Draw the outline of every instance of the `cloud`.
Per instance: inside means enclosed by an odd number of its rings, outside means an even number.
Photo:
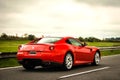
[[[120,6],[120,0],[75,0],[78,2],[83,2],[88,3],[92,5],[96,5],[107,6]]]
[[[1,34],[3,32],[15,34],[16,33],[21,34],[28,33],[38,35],[43,34],[41,35],[46,34],[51,35],[49,34],[56,35],[72,35],[81,36],[79,35],[86,36],[93,36],[91,35],[98,36],[105,36],[101,34],[105,31],[107,32],[106,34],[112,35],[113,33],[118,35],[120,28],[119,29],[120,23],[120,16],[119,18],[120,11],[120,7],[118,6],[114,6],[116,3],[117,5],[116,0],[114,0],[115,2],[112,1],[106,2],[108,0],[80,0],[79,3],[74,0],[0,0],[0,30]],[[90,5],[93,4],[95,5]],[[108,5],[109,3],[109,7]]]
[[[26,6],[30,6],[31,5],[35,2],[40,1],[38,0],[0,0],[0,12],[2,13],[6,13],[15,12],[13,13],[17,12],[15,13],[19,12],[23,11],[23,10]]]

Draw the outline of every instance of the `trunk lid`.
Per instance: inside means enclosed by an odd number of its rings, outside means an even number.
[[[28,44],[26,45],[22,45],[20,49],[18,50],[23,51],[48,51],[50,46],[52,46],[52,44]]]

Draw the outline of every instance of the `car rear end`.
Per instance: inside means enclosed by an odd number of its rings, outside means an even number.
[[[24,65],[28,65],[28,66],[32,65],[36,66],[40,65],[43,66],[50,65],[55,63],[60,64],[62,64],[62,60],[59,59],[61,58],[58,54],[59,52],[55,50],[55,46],[56,46],[54,42],[55,42],[61,39],[62,38],[59,38],[55,40],[48,43],[45,42],[44,44],[42,41],[42,43],[38,41],[36,43],[36,41],[32,43],[24,45],[19,46],[18,52],[17,55],[18,62],[24,66]]]

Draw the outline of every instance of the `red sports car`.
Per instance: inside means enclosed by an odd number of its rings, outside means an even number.
[[[43,37],[45,38],[41,38],[33,41],[27,44],[19,46],[18,52],[17,54],[17,58],[19,63],[22,64],[23,67],[28,70],[36,68],[34,67],[37,66],[47,66],[57,64],[63,65],[61,66],[65,67],[63,68],[68,70],[70,69],[75,65],[83,64],[88,63],[90,63],[94,65],[98,65],[100,63],[101,53],[100,55],[100,50],[98,48],[94,47],[86,46],[86,44],[85,43],[81,43],[80,41],[75,38],[71,37]]]

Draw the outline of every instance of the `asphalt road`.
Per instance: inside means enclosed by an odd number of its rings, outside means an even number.
[[[0,80],[120,80],[120,55],[114,55],[116,56],[112,56],[102,57],[101,64],[99,66],[83,65],[77,66],[73,68],[73,69],[69,71],[65,71],[60,68],[56,67],[58,68],[53,67],[51,68],[43,68],[39,67],[32,71],[28,71],[21,67],[17,68],[5,69],[0,69]]]

